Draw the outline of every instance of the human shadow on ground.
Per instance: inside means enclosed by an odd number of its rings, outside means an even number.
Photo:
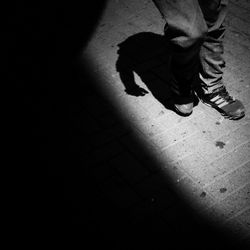
[[[171,76],[171,58],[172,48],[164,35],[161,35],[150,32],[142,32],[131,36],[118,45],[118,59],[116,65],[117,72],[119,72],[120,78],[125,87],[125,91],[128,95],[141,96],[148,94],[147,88],[156,99],[167,109],[171,110],[178,113],[174,107],[174,95],[170,88]],[[143,88],[135,79],[135,74],[137,74],[147,89]],[[194,98],[194,106],[198,105],[198,99]]]

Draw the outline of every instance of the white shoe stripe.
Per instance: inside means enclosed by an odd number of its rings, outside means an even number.
[[[218,96],[216,96],[209,101],[214,102],[220,98],[220,96],[216,95]]]
[[[225,101],[226,102],[224,102],[217,106],[220,108],[221,108],[229,103]]]
[[[215,102],[217,105],[222,103],[226,100],[222,99],[220,99]]]

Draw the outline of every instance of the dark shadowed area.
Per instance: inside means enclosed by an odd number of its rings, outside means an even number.
[[[127,125],[123,123],[113,106],[108,103],[96,87],[95,80],[81,62],[81,54],[97,24],[105,4],[103,0],[102,4],[85,2],[35,1],[34,3],[20,2],[13,4],[8,12],[8,43],[7,47],[8,67],[8,83],[17,90],[13,96],[15,127],[13,134],[16,141],[13,147],[19,165],[31,168],[28,179],[32,182],[27,189],[27,203],[23,201],[22,206],[26,209],[27,217],[31,215],[31,231],[38,239],[34,245],[46,244],[50,246],[65,246],[74,248],[76,244],[81,248],[92,249],[106,247],[110,249],[141,249],[147,247],[154,249],[181,249],[194,246],[199,247],[216,245],[216,249],[229,249],[237,240],[232,240],[194,213],[189,206],[173,188],[165,177],[159,177],[158,186],[154,191],[159,200],[154,201],[147,199],[151,196],[146,194],[137,208],[132,210],[130,206],[118,206],[120,198],[128,197],[128,203],[132,200],[127,189],[122,193],[124,181],[114,170],[109,161],[97,161],[103,156],[101,148],[95,148],[93,137],[98,134],[97,140],[109,140],[107,136],[112,136],[112,131],[124,131],[126,137]],[[154,171],[154,160],[140,142],[134,136],[129,136],[127,143],[132,145],[140,163],[148,166],[148,171]],[[163,195],[168,195],[175,203],[170,216],[175,219],[166,221],[158,215],[157,211],[162,208]],[[102,163],[104,175],[112,176],[111,181],[107,182],[104,188],[92,174],[92,169]],[[127,163],[118,157],[116,163],[125,168]],[[112,197],[106,195],[103,189],[109,189]],[[149,183],[145,190],[155,183]]]

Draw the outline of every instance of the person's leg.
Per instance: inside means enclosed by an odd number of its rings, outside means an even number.
[[[223,41],[225,33],[225,27],[224,23],[228,4],[228,0],[198,0],[201,8],[208,27],[208,31],[200,51],[200,59],[201,65],[199,74],[200,93],[201,99],[206,103],[220,111],[222,114],[231,119],[238,119],[244,116],[244,108],[241,102],[230,97],[225,88],[223,80],[223,69],[225,66],[225,62],[223,58]]]
[[[206,93],[211,93],[215,90],[223,85],[222,79],[223,73],[223,69],[225,65],[225,62],[223,58],[223,52],[224,50],[223,45],[223,41],[225,33],[225,27],[224,23],[226,15],[228,0],[209,0],[211,1],[203,0],[198,0],[208,27],[208,31],[203,44],[201,48],[200,55],[201,62],[200,77],[203,91]]]
[[[187,115],[191,114],[193,106],[192,85],[199,72],[199,68],[200,64],[199,59],[199,54],[202,43],[207,31],[207,26],[202,13],[198,0],[154,0],[155,3],[166,22],[165,29],[165,35],[171,45],[172,57],[171,68],[172,76],[171,87],[174,93],[175,99],[175,106],[181,114]]]

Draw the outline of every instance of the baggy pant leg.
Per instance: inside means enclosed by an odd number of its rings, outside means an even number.
[[[197,77],[199,70],[199,62],[200,50],[205,36],[207,32],[207,26],[201,9],[198,0],[153,0],[166,22],[165,28],[164,29],[166,38],[167,38],[171,46],[172,58],[171,66],[172,78],[171,86],[173,91],[180,96],[183,103],[191,101],[189,97],[190,90],[195,77]]]
[[[227,10],[228,0],[209,0],[211,1],[203,0],[199,0],[200,5],[205,19],[208,27],[208,31],[203,44],[200,51],[200,57],[201,67],[199,76],[201,81],[200,82],[202,89],[204,93],[211,93],[215,91],[220,87],[224,85],[223,80],[223,69],[225,66],[225,62],[223,56],[224,48],[223,44],[223,40],[225,33],[225,23],[224,25]]]

